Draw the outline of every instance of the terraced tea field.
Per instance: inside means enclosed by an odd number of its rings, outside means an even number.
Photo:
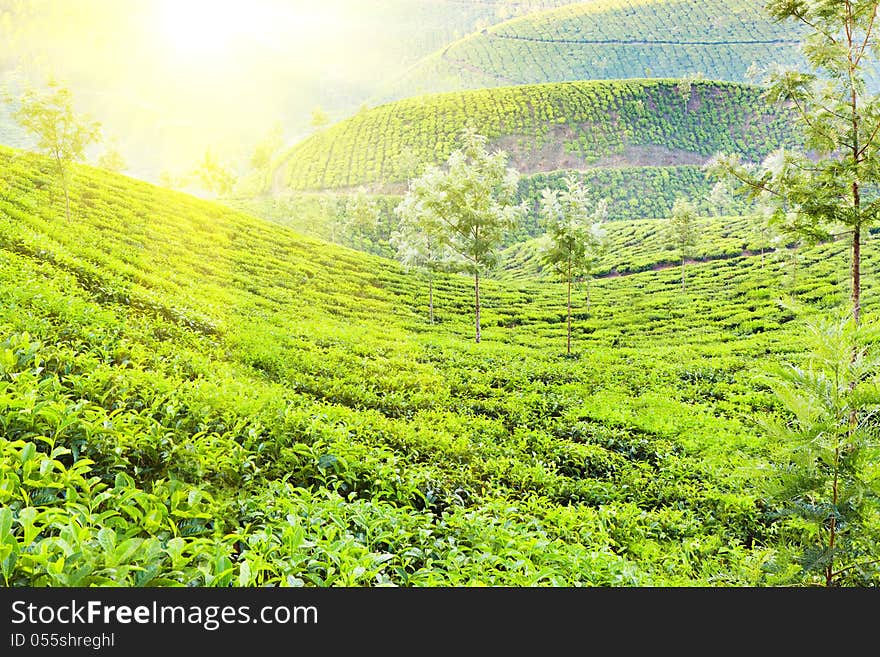
[[[754,470],[773,462],[778,447],[754,422],[778,409],[770,390],[757,377],[765,363],[801,358],[799,321],[776,299],[790,294],[818,309],[830,307],[848,294],[839,273],[845,254],[835,243],[804,252],[798,277],[773,258],[739,257],[693,265],[686,294],[674,268],[596,280],[589,310],[580,295],[575,308],[575,356],[565,358],[563,286],[544,280],[486,281],[483,344],[473,344],[470,321],[472,290],[466,277],[441,275],[435,290],[437,325],[426,321],[426,284],[391,261],[327,244],[231,209],[87,167],[77,167],[72,189],[74,216],[68,224],[46,160],[0,147],[0,574],[5,585],[294,585],[461,585],[764,586],[787,582],[793,574],[776,557],[804,537],[779,531],[779,518],[762,501]],[[635,268],[667,258],[640,229],[621,223],[614,244],[632,246],[632,254],[610,254]],[[866,309],[876,309],[877,255],[873,236],[866,243]],[[738,223],[719,219],[718,249],[739,248]],[[877,584],[878,573],[849,571],[846,584]]]
[[[800,45],[804,31],[791,22],[777,24],[768,17],[760,0],[591,0],[524,16],[492,26],[444,47],[411,68],[405,75],[388,85],[379,98],[385,101],[422,93],[562,81],[637,78],[683,78],[700,74],[709,79],[749,83],[751,68],[759,70],[775,63],[792,65],[800,60]]]
[[[423,164],[443,162],[456,146],[461,130],[469,123],[480,126],[481,132],[511,155],[512,164],[525,174],[573,168],[661,164],[701,164],[719,150],[739,152],[748,160],[758,160],[780,145],[792,144],[787,113],[769,108],[761,99],[758,87],[699,81],[683,94],[677,82],[639,80],[535,85],[417,97],[368,110],[300,143],[289,152],[283,174],[290,189],[303,190],[404,182]]]

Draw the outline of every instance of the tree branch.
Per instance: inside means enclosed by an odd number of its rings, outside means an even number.
[[[878,563],[880,563],[880,559],[859,563],[854,564],[847,567],[831,573],[831,577],[835,578],[844,573],[855,568],[862,566],[872,565]]]
[[[858,67],[863,57],[870,39],[875,23],[878,11],[878,5],[875,3],[870,21],[864,38],[854,62]]]

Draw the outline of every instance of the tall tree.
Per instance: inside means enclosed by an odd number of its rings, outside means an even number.
[[[66,217],[69,222],[71,216],[69,185],[72,162],[85,160],[87,146],[99,140],[101,131],[100,124],[83,115],[77,114],[74,109],[72,91],[55,80],[50,80],[45,90],[29,88],[23,92],[12,115],[16,122],[37,138],[37,149],[51,157],[64,192]]]
[[[392,234],[390,240],[391,246],[396,250],[398,259],[407,270],[416,270],[422,272],[427,277],[429,286],[429,322],[435,324],[434,305],[434,280],[436,274],[449,268],[454,259],[452,255],[444,244],[442,234],[442,226],[438,223],[430,221],[430,215],[423,215],[414,211],[408,211],[398,205],[398,213],[401,220],[397,228]]]
[[[682,292],[686,290],[686,259],[691,253],[691,249],[696,245],[698,237],[698,230],[696,225],[697,213],[694,205],[682,196],[674,201],[671,217],[666,222],[665,231],[666,237],[678,252],[681,260]]]
[[[262,140],[255,147],[250,159],[251,166],[260,177],[260,192],[268,192],[272,186],[271,176],[273,163],[278,152],[284,144],[284,129],[280,122],[276,122]]]
[[[577,176],[572,174],[566,178],[564,190],[543,189],[540,213],[546,232],[541,254],[542,261],[558,275],[562,277],[567,286],[567,354],[571,355],[572,313],[572,285],[575,280],[585,276],[591,276],[593,263],[601,251],[603,230],[601,225],[607,215],[608,202],[604,199],[596,204],[591,199],[589,193]]]
[[[204,188],[220,197],[229,195],[232,191],[236,182],[236,176],[215,156],[211,150],[208,150],[194,172],[195,177],[199,180]]]
[[[481,342],[480,276],[495,264],[498,248],[507,232],[524,213],[524,207],[515,203],[519,174],[507,165],[508,155],[503,151],[487,152],[487,138],[468,127],[462,134],[462,146],[451,154],[444,167],[432,166],[427,168],[422,175],[410,182],[408,190],[397,210],[398,215],[416,224],[436,229],[443,245],[455,256],[458,268],[473,275],[475,296],[475,341]]]
[[[809,27],[802,52],[810,71],[777,69],[767,78],[767,100],[791,107],[804,138],[804,151],[782,150],[773,153],[760,165],[745,164],[736,156],[721,154],[712,163],[710,170],[739,179],[750,193],[775,203],[780,213],[794,212],[795,220],[784,224],[789,231],[813,242],[844,236],[849,238],[851,255],[849,261],[852,317],[858,324],[861,314],[861,243],[865,230],[876,221],[880,208],[880,156],[880,99],[867,91],[866,76],[876,71],[880,46],[877,37],[879,0],[770,0],[767,4],[768,13],[777,21],[792,20]]]

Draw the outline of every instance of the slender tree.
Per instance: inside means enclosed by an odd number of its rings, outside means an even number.
[[[16,122],[37,138],[37,149],[51,157],[64,192],[66,217],[69,222],[71,216],[69,187],[71,166],[73,162],[84,160],[87,147],[99,140],[101,129],[100,124],[83,115],[77,114],[74,109],[72,91],[54,80],[50,80],[45,90],[30,88],[25,90],[17,102],[17,107],[12,115]]]
[[[414,211],[407,211],[398,205],[398,213],[401,220],[399,226],[391,235],[390,244],[395,249],[399,260],[407,270],[415,270],[423,273],[427,277],[429,288],[429,322],[435,324],[434,303],[434,280],[437,273],[449,269],[454,257],[444,244],[441,225],[430,221],[430,215],[426,216]]]
[[[414,224],[437,228],[443,246],[455,256],[457,267],[473,276],[475,299],[475,341],[481,342],[480,276],[495,264],[498,248],[506,233],[523,214],[524,206],[515,204],[519,176],[516,171],[507,166],[508,156],[504,151],[487,152],[487,138],[468,127],[462,133],[462,146],[451,154],[444,167],[432,166],[427,168],[422,175],[410,182],[408,191],[397,209],[398,216],[410,218]]]
[[[260,179],[260,192],[264,193],[270,191],[272,184],[272,166],[279,151],[284,143],[284,130],[280,122],[276,122],[262,140],[256,146],[250,158],[250,164]]]
[[[562,277],[567,286],[567,354],[571,355],[572,313],[572,286],[575,280],[591,275],[595,260],[601,251],[603,230],[601,225],[607,215],[608,204],[606,200],[595,203],[591,200],[588,191],[575,175],[569,175],[566,179],[565,189],[559,190],[543,189],[540,215],[546,231],[541,254],[542,261],[558,275]]]
[[[676,85],[676,89],[682,99],[684,112],[687,115],[689,110],[689,105],[692,99],[694,83],[704,80],[704,75],[699,72],[681,78]]]
[[[807,584],[819,581],[830,588],[848,577],[858,582],[858,577],[876,578],[878,558],[875,520],[880,509],[880,483],[876,465],[880,452],[880,435],[876,420],[880,407],[880,360],[876,349],[880,336],[877,326],[857,325],[848,310],[839,317],[822,317],[808,324],[807,343],[809,350],[805,363],[784,365],[771,370],[765,381],[774,393],[786,415],[762,422],[768,435],[777,439],[784,456],[761,477],[768,513],[787,529],[788,545],[783,542],[780,558],[791,557],[794,577]]]
[[[236,177],[228,167],[222,163],[209,149],[193,173],[205,189],[221,197],[226,196],[232,192],[236,182]]]
[[[691,253],[691,249],[697,244],[698,230],[696,225],[697,213],[694,205],[683,197],[679,197],[674,202],[671,216],[666,223],[665,229],[666,237],[678,252],[681,260],[682,292],[686,290],[686,259]]]
[[[782,223],[790,231],[812,243],[845,235],[850,241],[850,261],[851,313],[857,324],[861,319],[861,242],[866,229],[876,221],[880,205],[880,156],[880,96],[868,92],[865,77],[875,71],[880,53],[880,41],[877,37],[879,0],[769,0],[766,8],[773,19],[798,21],[809,28],[803,51],[810,72],[775,69],[767,80],[766,99],[790,107],[804,138],[804,151],[780,150],[772,154],[760,165],[743,163],[737,155],[721,154],[710,164],[710,170],[739,180],[748,192],[776,204],[780,213],[794,212],[795,220]]]

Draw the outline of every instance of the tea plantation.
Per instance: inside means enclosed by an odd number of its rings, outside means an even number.
[[[718,151],[736,152],[755,162],[782,145],[792,145],[789,111],[767,107],[759,87],[721,82],[694,82],[686,87],[674,80],[628,80],[618,81],[538,84],[414,97],[364,111],[299,143],[288,153],[279,174],[292,191],[361,187],[401,192],[406,181],[425,164],[443,162],[455,148],[463,127],[475,124],[496,146],[511,154],[511,164],[525,175],[553,172],[564,169],[590,169],[601,183],[624,188],[618,196],[628,202],[636,195],[626,192],[648,180],[664,201],[640,201],[653,216],[680,190],[703,192],[708,185],[695,169]],[[616,210],[622,217],[633,218],[633,211]],[[657,176],[658,167],[672,172]]]
[[[775,63],[791,65],[801,60],[799,47],[804,31],[792,22],[774,23],[766,14],[762,0],[592,0],[519,17],[471,34],[430,55],[385,88],[378,98],[388,100],[431,91],[446,91],[559,81],[655,77],[681,78],[701,73],[705,78],[741,82],[750,81],[750,69],[762,70]]]
[[[802,358],[799,319],[777,300],[788,295],[821,310],[847,297],[844,247],[834,243],[804,251],[796,277],[781,258],[741,257],[740,220],[717,219],[716,251],[733,257],[690,266],[688,291],[681,292],[677,270],[649,270],[669,255],[644,232],[654,223],[620,224],[608,266],[644,271],[595,281],[589,309],[579,292],[575,310],[575,357],[565,358],[563,286],[521,274],[519,281],[486,281],[483,342],[474,345],[471,333],[472,292],[468,278],[445,274],[435,282],[436,325],[427,323],[425,282],[388,260],[328,244],[234,210],[88,167],[76,167],[72,184],[73,218],[68,222],[48,160],[0,147],[0,582],[12,586],[305,586],[550,586],[768,586],[792,582],[798,569],[779,555],[810,540],[785,524],[761,495],[760,474],[779,452],[755,422],[778,411],[774,396],[758,377],[765,363]],[[876,309],[877,255],[873,236],[866,243],[865,313]],[[880,584],[880,572],[869,567],[841,575],[843,585]],[[344,180],[382,171],[363,164]],[[670,92],[657,85],[658,103]]]

